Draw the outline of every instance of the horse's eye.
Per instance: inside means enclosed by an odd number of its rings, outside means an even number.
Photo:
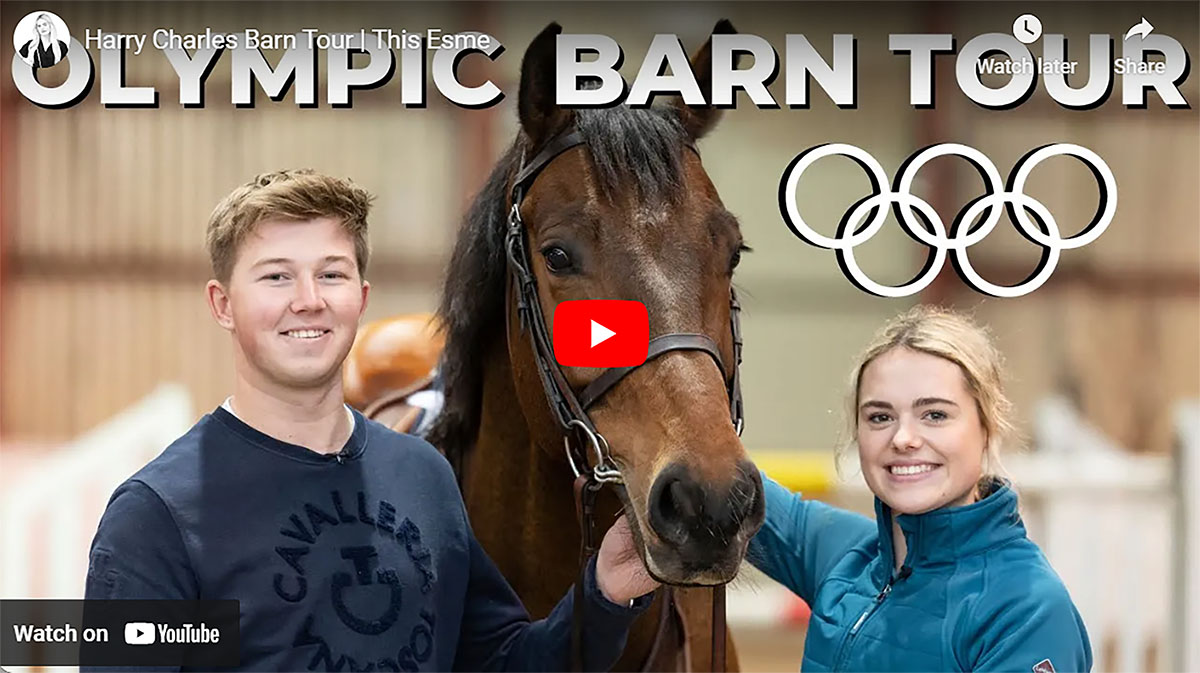
[[[572,265],[572,260],[569,254],[561,247],[553,246],[543,250],[542,253],[550,270],[555,273],[563,273],[571,269]]]
[[[728,273],[732,274],[740,263],[743,252],[752,252],[752,249],[744,243],[739,243],[738,247],[734,250],[729,262],[729,268]]]

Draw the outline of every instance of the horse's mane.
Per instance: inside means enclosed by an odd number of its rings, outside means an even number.
[[[504,246],[509,186],[522,158],[536,150],[522,132],[500,159],[464,217],[448,269],[438,313],[446,339],[440,369],[445,395],[444,407],[427,437],[457,465],[474,442],[479,428],[482,403],[483,355],[490,340],[505,339],[504,319],[507,264]],[[682,154],[689,139],[673,108],[634,109],[622,105],[606,109],[582,109],[575,112],[575,125],[586,144],[600,189],[609,199],[631,187],[640,199],[676,201],[682,193]]]

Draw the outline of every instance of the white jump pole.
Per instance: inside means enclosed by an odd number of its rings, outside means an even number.
[[[1177,588],[1174,608],[1175,644],[1172,670],[1187,671],[1200,671],[1200,597],[1200,400],[1179,403],[1175,410],[1177,482],[1176,553],[1175,583]]]

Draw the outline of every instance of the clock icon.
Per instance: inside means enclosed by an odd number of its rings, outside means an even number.
[[[1020,16],[1013,22],[1013,34],[1019,41],[1025,44],[1029,44],[1037,40],[1042,34],[1042,24],[1039,18],[1032,14],[1027,13]]]

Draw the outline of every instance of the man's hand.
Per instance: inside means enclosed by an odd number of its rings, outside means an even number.
[[[622,515],[607,532],[599,549],[596,568],[597,583],[605,598],[617,605],[628,606],[631,600],[651,592],[659,586],[659,582],[650,577],[636,549],[632,533],[626,515]]]

